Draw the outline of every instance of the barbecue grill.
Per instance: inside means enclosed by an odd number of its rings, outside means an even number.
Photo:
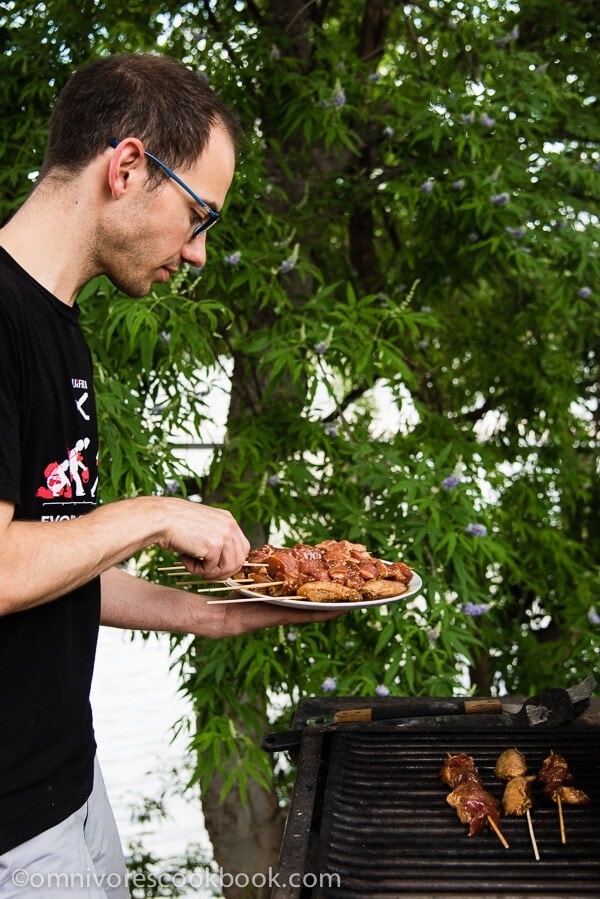
[[[312,699],[299,703],[294,726],[301,735],[299,751],[291,751],[298,768],[271,899],[303,899],[333,896],[339,899],[410,897],[453,899],[464,896],[511,897],[600,897],[600,699],[592,699],[587,710],[568,726],[529,726],[507,714],[446,716],[305,727],[307,719],[358,705],[384,706],[388,699],[360,700],[354,698]],[[535,861],[525,817],[502,817],[501,829],[510,847],[505,850],[491,829],[471,838],[446,800],[448,789],[437,777],[448,753],[466,752],[474,757],[486,789],[500,800],[505,785],[494,777],[494,766],[501,751],[515,747],[526,755],[530,773],[535,774],[550,750],[565,755],[578,787],[592,796],[592,806],[564,806],[566,844],[561,843],[557,805],[546,801],[540,786],[534,784],[532,818],[541,860]]]

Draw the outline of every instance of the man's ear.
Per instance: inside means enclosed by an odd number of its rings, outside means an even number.
[[[130,137],[120,140],[113,150],[108,171],[109,187],[114,198],[118,200],[132,186],[132,176],[145,176],[146,159],[144,155],[144,148],[142,142],[136,138]]]

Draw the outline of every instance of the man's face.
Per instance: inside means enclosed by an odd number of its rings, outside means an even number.
[[[206,242],[208,231],[193,237],[194,228],[207,216],[205,211],[174,179],[166,178],[156,187],[142,183],[111,217],[103,232],[98,248],[101,270],[119,290],[132,297],[142,297],[148,293],[153,283],[165,282],[184,262],[200,268],[206,263]],[[233,177],[235,162],[234,149],[229,135],[221,128],[214,127],[208,145],[193,167],[175,173],[209,206],[217,212],[221,209]],[[156,166],[152,160],[146,159],[146,166]]]

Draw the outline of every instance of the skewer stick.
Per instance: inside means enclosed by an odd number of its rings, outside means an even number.
[[[298,600],[303,598],[297,595],[277,596],[275,597],[268,594],[262,595],[264,596],[258,595],[254,597],[230,598],[222,600],[208,600],[206,604],[229,604],[258,602],[262,600]],[[331,604],[319,603],[314,603],[315,607],[324,608]]]
[[[184,574],[188,571],[182,563],[169,566],[159,566],[156,570],[160,572],[170,572],[169,576],[176,576],[179,574]],[[241,569],[252,567],[265,567],[263,563],[253,563],[245,562],[241,567]]]
[[[490,826],[495,833],[505,849],[509,849],[509,845],[505,838],[489,814],[488,814],[487,819]]]
[[[177,587],[196,585],[204,589],[203,584],[209,585],[206,589],[209,589],[211,584],[216,583],[223,583],[226,585],[217,589],[227,589],[231,590],[235,589],[239,586],[246,588],[254,587],[251,579],[237,580],[234,585],[233,583],[228,584],[223,581],[216,582],[195,578],[195,579],[177,582]],[[277,582],[269,582],[273,584]]]
[[[561,839],[561,844],[566,844],[566,835],[565,830],[563,813],[562,800],[560,794],[557,794],[557,804],[558,808],[559,820]]]
[[[248,582],[248,589],[252,589],[253,591],[258,588],[264,588],[279,585],[285,583],[282,581],[272,581],[264,583],[256,584],[252,582]],[[221,587],[207,588],[202,587],[199,591],[200,594],[216,592],[228,590],[230,592],[236,588],[235,584]],[[274,598],[267,594],[267,595],[241,599],[224,600],[220,602],[231,602],[254,601],[261,598]],[[185,582],[191,585],[197,585],[198,581],[191,581],[189,582]]]
[[[530,837],[534,854],[536,861],[540,861],[540,857],[534,832],[530,812],[527,808],[526,813]]]
[[[182,581],[178,583],[178,586],[196,586],[200,587],[199,593],[203,594],[206,593],[221,592],[228,591],[230,592],[236,588],[231,585],[226,585],[215,587],[211,587],[209,586],[205,587],[197,580],[192,580],[188,581]]]

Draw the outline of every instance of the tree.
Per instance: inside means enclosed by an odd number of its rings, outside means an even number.
[[[333,686],[341,694],[437,695],[459,691],[528,693],[552,684],[575,681],[598,660],[598,424],[598,186],[600,163],[598,114],[600,9],[586,0],[515,3],[436,2],[255,0],[121,8],[88,3],[81,13],[56,0],[41,8],[12,4],[3,24],[4,156],[5,212],[18,201],[38,163],[48,100],[77,63],[100,52],[157,47],[203,70],[246,125],[247,143],[220,229],[210,232],[209,264],[202,274],[190,272],[141,302],[120,297],[105,283],[91,284],[81,302],[97,365],[99,399],[106,447],[104,501],[141,490],[174,489],[231,507],[255,543],[343,538],[364,542],[377,556],[406,559],[424,577],[423,597],[413,603],[351,614],[327,626],[241,637],[227,645],[183,639],[174,648],[197,711],[193,740],[216,857],[229,872],[263,870],[275,861],[288,779],[258,748],[260,734],[276,725],[286,726],[298,700]],[[186,472],[171,435],[204,440],[213,415],[202,385],[225,370],[230,399],[225,435],[205,471]],[[146,564],[145,575],[155,577],[158,557]],[[15,27],[21,14],[31,28]]]

